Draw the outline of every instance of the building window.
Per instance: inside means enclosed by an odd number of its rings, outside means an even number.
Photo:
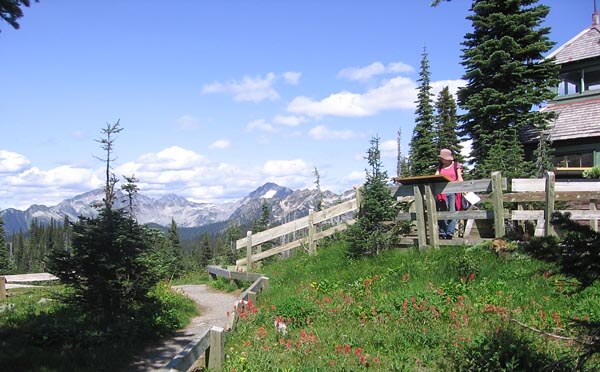
[[[563,72],[559,76],[560,81],[557,90],[558,96],[563,96],[575,94],[580,94],[587,91],[600,90],[600,67],[587,67],[581,69]]]
[[[560,168],[572,168],[593,167],[593,154],[591,151],[590,153],[576,154],[567,154],[555,157],[553,162],[555,167]]]

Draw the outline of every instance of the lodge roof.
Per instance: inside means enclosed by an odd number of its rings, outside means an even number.
[[[570,40],[548,55],[547,58],[556,57],[556,64],[565,64],[569,63],[593,58],[600,57],[600,25],[592,25],[581,32]]]
[[[553,142],[581,138],[600,137],[600,98],[573,102],[552,102],[541,111],[553,111],[558,115],[549,125],[549,140]],[[539,141],[539,132],[531,126],[523,129],[520,134],[522,143],[532,143]]]

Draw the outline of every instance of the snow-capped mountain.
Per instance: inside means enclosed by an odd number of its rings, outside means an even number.
[[[250,224],[259,217],[264,203],[269,205],[272,223],[289,221],[307,215],[309,210],[316,207],[319,196],[317,190],[294,190],[272,183],[266,183],[238,201],[218,204],[208,203],[196,203],[171,193],[155,200],[141,194],[136,195],[133,204],[133,212],[139,223],[167,226],[174,220],[179,227],[197,227],[230,220],[240,224]],[[98,213],[94,205],[101,204],[104,196],[103,190],[94,190],[63,201],[52,207],[33,205],[24,211],[9,209],[0,211],[6,232],[9,236],[18,231],[26,231],[34,219],[41,224],[49,223],[52,219],[61,223],[66,216],[71,221],[76,221],[80,216],[95,217]],[[347,192],[342,195],[338,195],[326,190],[321,194],[323,209],[340,201],[354,197],[354,192]],[[126,196],[119,191],[115,203],[115,208],[126,208],[128,204]]]

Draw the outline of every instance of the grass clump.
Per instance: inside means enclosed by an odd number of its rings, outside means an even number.
[[[570,279],[558,273],[547,275],[557,266],[523,255],[497,256],[487,244],[473,247],[456,247],[425,251],[413,250],[389,250],[375,257],[348,260],[346,242],[335,242],[327,247],[321,247],[316,256],[309,256],[301,252],[289,259],[263,266],[263,273],[270,278],[270,289],[261,294],[252,311],[242,317],[234,333],[227,340],[226,370],[263,371],[280,370],[293,371],[330,370],[334,371],[365,370],[395,371],[418,370],[570,370],[575,366],[580,347],[576,340],[579,334],[571,319],[595,319],[600,308],[599,285],[595,283],[575,294],[566,293],[564,285]],[[592,371],[600,367],[598,357],[593,355],[585,366]],[[285,331],[277,327],[277,320],[287,324]]]

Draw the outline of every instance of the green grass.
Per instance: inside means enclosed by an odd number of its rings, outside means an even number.
[[[44,288],[10,290],[10,297],[0,302],[0,307],[5,306],[5,311],[0,312],[0,371],[114,371],[125,370],[135,354],[139,353],[148,343],[156,340],[185,325],[198,312],[195,303],[186,297],[173,292],[164,283],[156,286],[151,293],[152,304],[146,311],[139,312],[139,319],[126,319],[117,324],[106,325],[100,328],[92,328],[84,315],[75,308],[55,299],[66,295],[66,290],[60,286],[52,286]]]
[[[580,291],[575,291],[576,283],[559,274],[554,266],[517,253],[500,258],[485,245],[474,247],[450,247],[437,250],[393,250],[374,258],[350,261],[345,256],[346,245],[335,241],[331,246],[320,248],[317,255],[312,257],[301,253],[289,259],[265,265],[261,271],[270,278],[270,288],[258,296],[258,301],[243,313],[236,329],[227,339],[227,358],[225,370],[250,371],[309,371],[328,370],[337,371],[368,370],[393,371],[435,370],[538,370],[550,366],[556,370],[570,370],[579,351],[577,343],[561,340],[553,336],[578,337],[570,319],[600,319],[600,287],[599,283]],[[287,326],[287,335],[276,331],[274,324],[275,319],[283,320]],[[591,370],[600,368],[597,355],[585,366]]]

